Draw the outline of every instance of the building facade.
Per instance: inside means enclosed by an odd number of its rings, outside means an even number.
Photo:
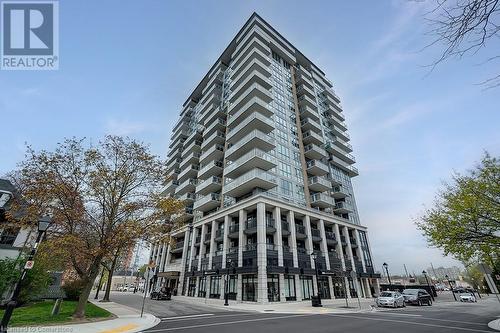
[[[320,292],[323,298],[370,297],[378,291],[378,275],[374,271],[366,228],[359,223],[351,178],[358,175],[340,101],[323,72],[258,15],[254,13],[225,50],[184,104],[180,116],[173,129],[167,163],[171,177],[163,193],[184,200],[186,225],[172,233],[170,243],[153,244],[149,258],[156,262],[155,286],[166,285],[183,295],[197,297],[223,298],[226,291],[231,299],[264,303],[306,300]]]

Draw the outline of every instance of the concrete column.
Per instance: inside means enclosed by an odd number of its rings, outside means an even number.
[[[378,297],[380,293],[380,279],[376,278],[378,279],[374,279],[374,282],[375,296]]]
[[[345,290],[347,294],[347,298],[352,298],[350,292],[350,288],[349,281],[347,277],[344,277],[345,289]]]
[[[222,268],[226,268],[226,259],[229,241],[228,236],[228,231],[231,217],[228,215],[226,215],[224,221],[223,240],[223,245],[222,264]]]
[[[258,281],[257,292],[257,302],[262,303],[268,303],[267,292],[267,259],[266,236],[266,216],[265,203],[259,202],[257,205],[257,265],[258,273],[257,277]]]
[[[169,239],[166,252],[165,259],[163,265],[162,271],[164,271],[169,268],[168,267],[170,263],[171,259],[171,239]]]
[[[195,286],[194,297],[197,297],[198,296],[198,292],[200,287],[200,277],[196,277],[195,280]]]
[[[279,282],[280,298],[280,302],[286,302],[285,296],[285,292],[284,288],[285,284],[284,274],[279,274]]]
[[[348,229],[347,227],[344,227],[343,230],[344,235],[346,239],[347,246],[347,254],[351,262],[353,272],[357,272],[353,256],[353,253],[350,240]],[[360,292],[361,292],[359,283],[359,279],[355,278],[357,279],[353,279],[353,281],[354,287],[357,293],[361,296]]]
[[[238,267],[242,267],[243,265],[243,251],[245,247],[246,241],[246,237],[244,233],[245,226],[247,217],[247,212],[243,209],[242,208],[239,212],[239,230],[238,261]],[[241,286],[241,276],[239,276],[239,282]]]
[[[291,244],[289,245],[293,255],[293,266],[297,268],[298,266],[297,242],[296,239],[296,231],[295,224],[294,215],[293,211],[289,211],[287,215],[287,221],[288,221],[291,233],[290,237],[291,239]]]
[[[307,238],[306,239],[305,244],[306,250],[308,255],[312,253],[313,249],[312,235],[311,230],[311,226],[310,219],[308,215],[306,215],[304,219],[305,229]],[[312,268],[315,268],[315,264],[313,259],[312,256],[309,256]]]
[[[297,301],[302,301],[302,287],[301,283],[300,276],[299,274],[295,274],[295,281],[296,293],[296,297]]]
[[[317,296],[319,291],[318,288],[317,278],[316,275],[313,275],[313,295],[316,296]]]
[[[282,234],[281,215],[281,211],[279,207],[275,207],[273,211],[273,217],[275,221],[276,228],[276,232],[274,236],[274,243],[276,244],[278,252],[278,266],[283,266],[283,253]]]
[[[227,275],[225,272],[221,272],[220,287],[220,295],[219,299],[224,300],[225,294],[225,287]]]
[[[216,225],[216,221],[212,221],[211,226],[210,246],[209,261],[209,269],[212,269],[213,258],[216,250],[215,245],[215,235]]]
[[[367,298],[371,298],[372,297],[370,287],[368,278],[364,278],[363,281],[364,283],[365,293],[367,296]]]
[[[331,299],[335,299],[334,288],[335,287],[333,285],[334,281],[331,276],[328,276],[328,280],[329,288]]]
[[[338,254],[340,258],[342,266],[342,270],[345,271],[346,269],[344,258],[344,254],[342,248],[341,240],[341,236],[339,226],[338,224],[334,224],[334,229],[336,240],[337,240],[336,251]]]
[[[205,253],[206,245],[205,247],[204,241],[207,230],[207,226],[208,225],[204,224],[202,226],[200,238],[200,247],[198,263],[198,270],[201,270],[201,266],[202,258],[204,257]]]
[[[237,293],[236,300],[239,302],[243,301],[242,300],[242,276],[243,275],[239,274],[237,276]]]
[[[189,261],[188,266],[189,267],[188,270],[191,271],[193,270],[192,265],[192,263],[195,258],[195,239],[197,235],[198,230],[197,228],[193,228],[193,236],[191,244],[191,248]]]
[[[324,224],[324,220],[320,219],[319,224],[320,235],[322,240],[321,241],[321,248],[323,255],[325,259],[326,265],[326,269],[329,270],[330,270],[330,264],[328,250],[326,238],[326,234]]]
[[[181,259],[181,271],[179,277],[179,282],[178,291],[181,295],[184,285],[185,269],[185,265],[187,253],[187,250],[189,242],[189,230],[188,228],[185,232],[184,240],[183,253]]]

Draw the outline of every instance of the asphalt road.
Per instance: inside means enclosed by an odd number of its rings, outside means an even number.
[[[253,333],[257,332],[296,333],[369,332],[436,332],[440,333],[463,332],[496,332],[488,328],[487,323],[500,316],[500,305],[495,298],[482,299],[477,304],[466,304],[458,302],[436,302],[432,307],[425,306],[421,307],[411,306],[399,309],[378,309],[372,312],[328,314],[284,314],[241,312],[227,311],[204,306],[187,304],[179,302],[159,301],[147,301],[146,310],[162,319],[159,325],[143,332],[151,333],[176,331],[194,333],[210,332],[225,333]],[[113,300],[119,303],[140,308],[137,295],[113,294]]]

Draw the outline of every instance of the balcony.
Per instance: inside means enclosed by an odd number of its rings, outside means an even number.
[[[256,148],[255,148],[250,151],[233,162],[228,164],[224,170],[225,176],[230,178],[234,178],[239,176],[253,169],[257,168],[268,171],[269,170],[277,165],[274,157],[268,153]]]
[[[200,140],[195,140],[192,142],[187,146],[183,149],[182,156],[183,158],[193,152],[200,152],[201,150],[202,141]]]
[[[331,139],[334,145],[335,145],[340,148],[344,151],[349,153],[353,151],[352,145],[337,137],[336,137],[331,138]]]
[[[347,245],[346,237],[342,235],[340,237],[341,245],[343,246]]]
[[[174,133],[171,139],[171,143],[170,143],[169,147],[172,148],[178,144],[180,142],[188,137],[188,132],[185,130],[181,130],[174,132]]]
[[[296,73],[295,78],[296,83],[299,84],[305,84],[309,86],[311,88],[313,87],[312,83],[310,79],[306,74],[302,72],[303,73]]]
[[[253,148],[257,148],[263,151],[269,151],[275,147],[275,139],[272,137],[258,130],[253,130],[238,142],[228,148],[225,155],[228,160],[234,160],[240,157]]]
[[[344,161],[335,156],[331,155],[329,159],[330,163],[331,163],[347,172],[351,177],[357,176],[359,174],[358,170],[354,166],[350,165]]]
[[[345,198],[349,196],[349,194],[346,190],[346,189],[341,186],[335,186],[332,188],[332,192],[331,195],[336,199],[341,199]]]
[[[270,71],[268,66],[268,62],[263,63],[259,58],[255,57],[244,65],[244,68],[238,67],[233,73],[231,90],[236,91],[240,87],[244,87],[245,84],[249,84],[248,79],[257,74],[264,79],[268,78],[272,75]],[[252,79],[250,82],[259,81],[256,79]]]
[[[162,195],[171,194],[172,194],[179,184],[179,181],[175,180],[176,179],[171,179],[166,185],[164,189],[163,190]]]
[[[274,114],[269,105],[256,97],[252,97],[245,105],[238,109],[232,109],[232,111],[237,111],[233,114],[229,113],[228,118],[228,125],[241,122],[247,117],[254,112],[260,113],[266,117],[270,117]]]
[[[306,106],[299,107],[299,111],[301,118],[310,118],[316,121],[319,121],[319,115],[315,107],[311,107],[308,105],[304,105]]]
[[[260,99],[265,103],[268,103],[272,101],[272,96],[269,90],[256,83],[254,83],[244,91],[239,98],[236,99],[231,105],[229,109],[229,113],[234,113],[234,110],[238,110],[248,103],[252,98],[256,97]]]
[[[205,195],[209,193],[215,192],[219,192],[222,186],[221,179],[220,177],[216,177],[214,176],[200,182],[196,187],[196,193],[201,195]]]
[[[184,241],[178,241],[180,242],[176,242],[175,244],[172,248],[170,252],[173,253],[181,253],[183,251]]]
[[[256,243],[252,243],[250,244],[246,244],[244,248],[245,251],[256,251],[257,249],[257,245]]]
[[[352,212],[353,209],[352,208],[350,204],[346,202],[336,202],[334,208],[334,212],[343,214]]]
[[[223,158],[224,154],[224,146],[219,144],[213,146],[206,150],[202,152],[199,161],[204,164],[208,163],[210,161],[216,160],[220,160]]]
[[[223,127],[222,123],[218,122],[218,120],[223,119],[226,117],[227,109],[220,106],[218,106],[209,113],[206,117],[204,122],[205,126],[204,136],[207,136],[211,134],[206,130],[213,125],[215,126],[210,129],[210,131],[217,129],[221,130],[225,132],[225,130]]]
[[[329,127],[330,131],[333,135],[337,136],[343,140],[348,141],[350,140],[350,137],[348,133],[337,126],[333,124],[332,123]]]
[[[167,173],[171,172],[173,170],[179,168],[180,163],[183,161],[181,158],[173,158],[167,165],[167,170],[166,168]]]
[[[306,239],[307,237],[306,231],[304,226],[302,225],[296,224],[295,227],[296,235],[296,239],[301,240]]]
[[[298,103],[299,107],[304,107],[309,106],[307,107],[315,108],[317,107],[316,102],[316,101],[306,95],[303,95],[298,98]]]
[[[254,218],[250,218],[246,220],[244,233],[248,235],[256,234],[257,232],[257,220],[254,216]],[[266,234],[272,234],[276,232],[275,224],[275,220],[272,218],[266,218],[265,223],[266,230]]]
[[[211,161],[200,169],[198,173],[198,178],[204,179],[210,177],[214,176],[218,176],[222,174],[223,165],[223,161]]]
[[[318,160],[326,156],[327,156],[327,152],[322,148],[319,146],[315,144],[309,144],[304,147],[304,154],[306,158]]]
[[[239,76],[242,70],[247,67],[247,66],[253,59],[257,59],[266,67],[270,65],[270,60],[267,54],[267,50],[265,51],[259,47],[264,47],[261,45],[254,47],[249,44],[246,48],[246,52],[240,54],[234,58],[233,63],[235,66],[232,73],[235,77],[237,75]],[[248,51],[252,51],[249,54]]]
[[[277,180],[276,176],[269,173],[263,170],[259,169],[254,169],[250,171],[226,184],[223,189],[224,194],[234,197],[238,197],[248,193],[256,188],[260,188],[266,190],[272,189],[277,186]]]
[[[326,175],[329,171],[329,169],[327,165],[322,162],[318,160],[311,160],[306,163],[306,169],[309,174],[316,176],[321,176]]]
[[[315,207],[324,208],[331,207],[335,205],[334,200],[333,198],[323,193],[318,193],[311,195],[311,205]]]
[[[187,201],[188,203],[192,203],[196,200],[196,196],[194,192],[188,192],[180,196],[179,197],[178,199],[182,201]]]
[[[311,238],[313,242],[320,242],[322,240],[320,230],[312,228],[311,229]]]
[[[322,136],[318,134],[313,131],[305,131],[307,132],[303,132],[303,141],[305,145],[310,144],[314,144],[318,145],[318,146],[323,144],[323,140]]]
[[[201,145],[201,149],[204,150],[216,144],[224,144],[225,140],[225,133],[221,131],[215,131],[208,137],[206,137]]]
[[[334,232],[326,231],[325,234],[327,245],[336,245],[338,243],[336,239],[336,236]]]
[[[193,164],[198,164],[199,162],[199,158],[201,155],[201,153],[199,152],[192,152],[192,153],[185,157],[180,164],[179,168],[181,169],[185,169],[188,165]]]
[[[217,229],[216,231],[214,240],[217,242],[223,241],[224,233],[224,229]]]
[[[188,192],[194,192],[196,188],[197,180],[194,178],[190,178],[192,179],[188,179],[181,183],[179,185],[177,188],[175,193],[178,195],[182,195]]]
[[[204,240],[204,244],[208,245],[209,244],[211,243],[211,232],[207,232],[205,235]],[[206,253],[205,256],[207,258],[209,257],[209,253]]]
[[[220,202],[221,198],[220,194],[214,193],[210,193],[210,194],[200,197],[194,204],[194,209],[197,210],[204,212],[212,210],[220,206]]]
[[[190,165],[189,165],[179,173],[178,178],[179,181],[182,182],[185,180],[189,178],[194,178],[197,176],[199,169],[199,165],[197,164],[192,164]]]
[[[245,93],[252,87],[252,85],[256,84],[260,85],[263,89],[268,90],[272,87],[271,81],[267,78],[270,76],[263,75],[262,71],[263,72],[268,71],[261,68],[261,71],[256,69],[252,71],[246,75],[241,76],[235,80],[232,86],[231,85],[232,94],[230,97],[230,101],[235,101]]]
[[[234,224],[229,226],[228,235],[229,238],[234,239],[238,239],[239,237],[239,224]]]
[[[312,88],[307,85],[303,84],[301,84],[297,86],[297,96],[306,95],[312,99],[315,99],[316,97],[316,96],[313,91]]]
[[[314,177],[310,177],[308,181],[309,187],[312,191],[319,192],[324,192],[330,189],[331,189],[331,182],[327,179],[325,177],[315,176]]]
[[[259,130],[262,132],[267,133],[271,132],[274,128],[272,120],[272,117],[266,117],[259,113],[255,112],[250,115],[243,121],[235,127],[229,129],[227,136],[227,141],[231,143],[235,143],[248,134],[253,130]]]
[[[357,248],[358,246],[357,241],[352,237],[350,237],[350,241],[352,249],[353,248]]]
[[[288,222],[282,221],[281,222],[281,227],[282,235],[284,236],[288,236],[292,233],[290,231],[290,226]]]
[[[205,131],[203,131],[203,137],[206,138],[210,137],[214,132],[220,131],[224,133],[225,132],[226,124],[226,120],[223,118],[217,118],[215,121],[210,123],[206,126],[205,127]]]
[[[301,121],[301,127],[304,132],[308,131],[312,131],[320,135],[321,135],[322,131],[320,124],[311,118],[306,118]]]

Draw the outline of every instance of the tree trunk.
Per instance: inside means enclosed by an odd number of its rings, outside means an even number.
[[[83,279],[84,283],[84,287],[81,294],[80,294],[76,308],[73,314],[74,319],[85,319],[85,309],[92,287],[99,273],[99,267],[101,263],[101,258],[97,258],[91,266],[89,270],[89,274],[87,278]]]
[[[99,292],[102,287],[103,280],[104,274],[105,269],[103,265],[101,272],[101,275],[99,279],[97,288],[96,293],[94,299],[98,299]]]
[[[114,271],[118,257],[116,254],[111,265],[111,267],[109,271],[108,272],[108,277],[106,287],[105,294],[101,302],[108,302],[110,301],[109,297],[112,284],[112,279]]]

